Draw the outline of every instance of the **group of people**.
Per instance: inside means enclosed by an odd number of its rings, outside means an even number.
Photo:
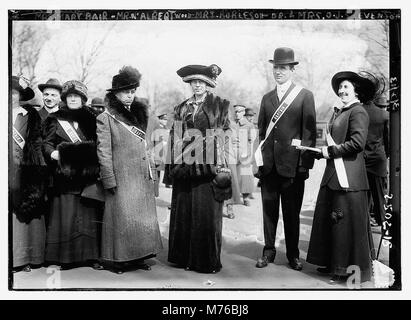
[[[328,159],[317,200],[307,258],[307,262],[320,266],[318,272],[330,274],[334,280],[346,279],[348,265],[360,266],[363,282],[370,279],[373,247],[370,229],[369,182],[372,178],[367,172],[366,161],[369,122],[374,113],[366,112],[377,91],[376,84],[368,78],[349,71],[338,72],[331,78],[331,86],[341,102],[327,125],[327,147],[315,148],[317,135],[314,97],[312,92],[294,83],[291,78],[297,64],[292,48],[276,48],[271,61],[276,87],[262,98],[258,119],[258,133],[252,122],[254,112],[242,105],[230,106],[230,102],[212,93],[222,69],[216,65],[186,65],[176,72],[191,87],[193,95],[174,108],[171,129],[160,142],[168,147],[162,151],[163,163],[153,163],[146,139],[148,116],[147,105],[135,97],[141,74],[133,67],[124,67],[113,77],[112,84],[104,100],[93,100],[95,108],[87,106],[87,86],[73,79],[61,85],[54,79],[38,86],[43,94],[44,106],[39,112],[20,103],[33,97],[31,88],[22,88],[17,77],[13,77],[13,173],[11,181],[11,199],[13,219],[13,267],[27,269],[32,264],[55,263],[66,269],[79,264],[87,264],[96,269],[107,268],[121,274],[127,266],[148,270],[151,266],[144,261],[155,255],[163,248],[157,219],[155,200],[158,171],[164,169],[164,182],[172,187],[168,248],[168,261],[178,267],[205,273],[216,273],[222,269],[221,259],[223,208],[239,201],[247,206],[254,190],[254,176],[260,180],[262,201],[265,245],[255,267],[263,268],[274,262],[276,254],[275,242],[280,200],[284,225],[287,258],[292,269],[299,271],[303,268],[299,255],[300,214],[306,181],[316,159]],[[161,125],[166,128],[167,118],[160,114]],[[370,183],[382,185],[381,179],[375,177]],[[379,207],[378,199],[373,195],[374,209]],[[232,108],[235,122],[229,120]],[[382,131],[377,123],[374,132]]]

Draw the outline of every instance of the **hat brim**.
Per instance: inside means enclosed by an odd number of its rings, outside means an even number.
[[[274,60],[268,60],[268,62],[274,65],[296,65],[300,63],[298,61],[282,62],[274,62]]]
[[[51,88],[59,90],[61,93],[62,89],[62,86],[58,85],[48,84],[39,84],[38,87],[41,92],[42,92],[47,88]]]
[[[139,84],[139,82],[134,82],[136,83],[133,83],[122,86],[114,88],[110,88],[105,91],[107,91],[112,92],[124,90],[135,88],[137,88]]]
[[[214,88],[217,84],[216,81],[204,75],[200,74],[194,74],[192,75],[186,76],[182,78],[183,81],[187,83],[188,83],[194,80],[200,80],[206,82],[209,86]]]
[[[105,107],[105,104],[92,104],[89,106],[94,107]]]
[[[19,90],[20,94],[20,101],[27,101],[33,99],[35,95],[34,91],[30,88],[28,87],[25,89],[21,88],[21,90]]]
[[[332,79],[331,82],[333,90],[338,97],[339,86],[342,81],[346,80],[357,83],[359,85],[359,89],[364,96],[366,100],[370,99],[374,96],[375,92],[375,88],[374,83],[370,80],[361,76],[354,72],[348,71],[343,71],[335,74]]]

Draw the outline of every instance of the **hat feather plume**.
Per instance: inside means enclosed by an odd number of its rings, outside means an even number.
[[[119,74],[123,77],[128,78],[130,82],[139,82],[141,78],[141,73],[135,68],[131,66],[124,66],[119,70]]]

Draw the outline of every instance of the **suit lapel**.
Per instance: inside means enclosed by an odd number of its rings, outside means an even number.
[[[273,106],[273,111],[274,111],[278,108],[279,104],[279,102],[277,92],[277,88],[275,88],[271,96],[271,102]]]

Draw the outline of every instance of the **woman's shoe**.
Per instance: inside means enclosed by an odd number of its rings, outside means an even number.
[[[31,269],[30,265],[26,265],[22,270],[24,272],[31,272],[32,269]]]
[[[104,268],[100,263],[96,262],[92,263],[91,267],[95,270],[104,270]]]
[[[330,267],[320,267],[316,269],[319,273],[326,274],[330,273],[331,271]]]

